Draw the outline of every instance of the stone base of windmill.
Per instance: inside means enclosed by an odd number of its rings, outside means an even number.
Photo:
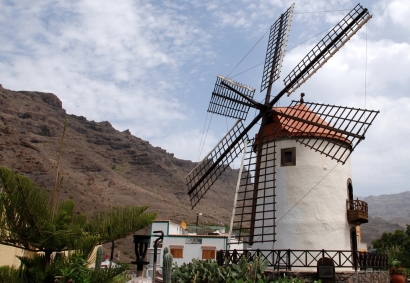
[[[274,273],[276,278],[278,276],[283,277],[296,278],[304,280],[304,282],[308,283],[312,283],[316,280],[321,279],[323,283],[333,282],[342,283],[370,282],[373,283],[385,283],[390,282],[390,276],[388,271],[356,271],[358,272],[350,271],[336,271],[333,278],[319,278],[318,272],[307,272],[291,271],[285,272]]]

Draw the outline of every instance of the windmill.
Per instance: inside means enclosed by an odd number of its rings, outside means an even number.
[[[284,80],[285,87],[271,99],[272,85],[279,77],[294,7],[294,3],[271,27],[261,85],[261,92],[266,91],[264,104],[253,100],[255,89],[222,76],[217,77],[208,112],[238,119],[234,125],[209,154],[186,176],[187,186],[192,208],[196,206],[217,179],[223,172],[243,150],[243,141],[248,139],[247,133],[261,121],[257,136],[249,142],[250,155],[247,159],[247,165],[241,180],[241,189],[236,206],[237,210],[235,225],[241,236],[246,237],[249,245],[259,242],[275,242],[276,212],[276,191],[282,188],[276,188],[276,164],[277,156],[275,143],[279,139],[286,138],[291,139],[344,165],[354,148],[364,139],[366,133],[379,111],[365,110],[347,107],[327,105],[300,101],[293,101],[289,107],[275,108],[274,106],[283,95],[292,93],[308,79],[342,47],[372,16],[359,4],[350,11],[301,61]],[[246,127],[242,122],[246,117],[250,107],[260,111]],[[281,152],[281,162],[291,162],[294,157],[291,152]]]

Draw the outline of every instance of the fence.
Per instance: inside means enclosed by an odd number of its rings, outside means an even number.
[[[355,270],[372,268],[375,269],[383,269],[388,267],[388,259],[387,255],[347,250],[288,250],[221,250],[217,252],[217,261],[219,265],[236,263],[244,257],[247,261],[251,261],[258,257],[268,262],[268,267],[278,270],[290,271],[294,268],[317,267],[319,259],[324,258],[332,258],[335,268],[354,268]]]

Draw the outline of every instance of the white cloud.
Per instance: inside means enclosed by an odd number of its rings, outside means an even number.
[[[15,90],[33,90],[55,93],[63,102],[63,106],[68,112],[98,121],[108,120],[119,130],[130,129],[133,134],[167,150],[179,158],[196,160],[208,103],[216,75],[229,73],[277,18],[292,4],[292,0],[250,1],[170,1],[154,2],[146,0],[102,1],[61,1],[41,0],[35,1],[19,0],[0,3],[0,25],[0,79],[4,87]],[[306,93],[306,101],[320,102],[381,110],[366,139],[353,154],[353,166],[356,190],[381,192],[387,183],[379,177],[384,173],[399,191],[407,189],[404,168],[408,168],[409,153],[403,145],[407,143],[408,123],[399,121],[403,113],[408,113],[408,102],[410,53],[409,4],[404,0],[363,1],[373,15],[367,30],[363,29],[356,35],[321,69],[289,98],[298,99],[301,91]],[[348,12],[306,13],[311,12],[351,9],[357,4],[351,0],[313,1],[302,0],[296,3],[288,47],[295,46],[336,23]],[[321,37],[314,39],[295,48],[285,56],[282,78],[294,67]],[[236,70],[238,72],[254,66],[264,60],[267,36],[261,42]],[[202,155],[209,151],[226,131],[226,123],[220,120],[211,125]],[[259,86],[263,66],[258,67],[234,79],[255,87]],[[281,90],[281,81],[274,84],[274,92]],[[254,98],[259,101],[265,95],[257,93]],[[283,99],[281,105],[287,105],[290,99]],[[251,109],[249,117],[255,113]]]

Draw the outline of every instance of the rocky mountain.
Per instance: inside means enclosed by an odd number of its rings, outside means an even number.
[[[74,199],[78,213],[88,213],[113,205],[150,205],[149,211],[158,211],[158,219],[168,219],[178,223],[182,221],[195,222],[197,212],[204,213],[200,220],[216,223],[228,223],[232,209],[234,193],[238,171],[228,169],[196,208],[192,212],[185,182],[185,177],[196,164],[190,161],[178,159],[174,155],[139,138],[132,135],[128,130],[119,133],[108,121],[101,122],[89,121],[84,117],[67,114],[57,96],[50,93],[23,91],[13,91],[5,89],[0,84],[0,166],[5,166],[31,178],[44,189],[51,192],[56,179],[56,166],[65,120],[67,124],[59,172],[64,176],[59,199]]]
[[[375,196],[369,196],[363,199],[363,200],[367,202],[369,206],[369,213],[374,217],[380,217],[384,219],[388,220],[396,218],[401,218],[410,219],[410,191],[406,191],[398,194],[394,194]]]
[[[53,188],[58,154],[64,126],[64,121],[67,120],[67,125],[60,168],[63,179],[61,191],[61,199],[75,199],[79,212],[86,212],[112,205],[150,205],[150,210],[158,211],[158,218],[176,221],[194,221],[196,215],[191,210],[184,177],[196,164],[190,161],[179,159],[159,147],[153,147],[150,143],[132,135],[129,131],[119,132],[107,121],[101,122],[88,121],[85,117],[70,115],[62,108],[62,103],[54,94],[37,92],[7,90],[0,87],[0,165],[15,169],[20,173],[29,176],[43,188],[49,191]],[[218,222],[227,222],[231,208],[225,204],[232,202],[237,175],[237,171],[228,169],[225,175],[206,196],[196,209],[203,213],[203,220]]]
[[[369,196],[361,199],[368,203],[369,213],[370,218],[367,224],[362,225],[362,241],[369,244],[374,240],[380,238],[383,232],[393,232],[396,230],[405,230],[407,225],[410,225],[410,191],[406,191],[398,194],[394,194],[375,196]]]

